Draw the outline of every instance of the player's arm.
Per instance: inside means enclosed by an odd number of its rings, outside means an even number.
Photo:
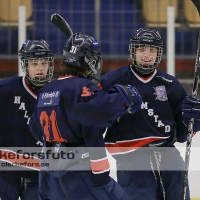
[[[107,155],[103,138],[103,134],[105,130],[105,128],[99,128],[92,126],[83,126],[82,131],[83,129],[84,140],[89,151],[90,157],[90,162],[93,176],[94,186],[91,191],[94,195],[100,199],[117,199],[115,200],[124,199],[128,199],[124,191],[114,179],[109,176],[110,168],[109,161]]]
[[[192,97],[193,96],[189,95],[184,99],[182,106],[182,113],[183,117],[187,120],[185,121],[189,121],[189,119],[194,118],[195,122],[193,128],[193,130],[195,133],[200,130],[200,99]]]
[[[181,84],[177,81],[178,82],[174,82],[173,87],[173,91],[170,96],[170,99],[169,99],[172,110],[172,111],[174,114],[175,119],[176,123],[176,134],[177,142],[181,142],[181,143],[186,141],[187,139],[188,128],[187,127],[189,120],[190,119],[182,115],[182,105],[184,101],[184,100],[187,95],[184,89]],[[196,128],[193,130],[196,131]],[[198,123],[194,126],[198,125]]]
[[[186,95],[186,93],[184,89],[183,88],[180,83],[176,82],[174,82],[170,89],[172,88],[172,92],[171,92],[169,97],[168,100],[170,104],[172,112],[173,112],[175,123],[176,121],[176,138],[177,142],[181,142],[181,143],[186,141],[187,137],[187,123],[186,125],[185,120],[182,116],[182,103]]]
[[[111,88],[108,92],[99,90],[96,85],[91,87],[87,87],[83,88],[83,92],[75,100],[74,98],[74,103],[72,109],[70,113],[72,118],[81,121],[81,123],[88,125],[95,125],[103,127],[110,127],[117,119],[119,117],[127,112],[132,113],[136,112],[140,107],[142,101],[140,95],[137,91],[137,89],[131,86],[121,85],[117,85]]]
[[[103,138],[103,133],[105,132],[106,128],[98,128],[94,126],[84,126],[83,124],[82,129],[84,140],[90,156],[90,163],[92,171],[93,177],[94,182],[95,186],[100,186],[108,184],[110,180],[110,176],[109,175],[110,171],[110,167],[107,155]]]

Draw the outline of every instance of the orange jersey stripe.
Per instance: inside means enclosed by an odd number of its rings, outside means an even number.
[[[103,88],[100,82],[99,84],[98,82],[97,86],[101,91]]]
[[[99,160],[90,160],[92,171],[94,174],[98,174],[103,173],[110,170],[110,166],[107,156],[106,158]]]
[[[163,140],[167,138],[169,137],[167,137],[165,138],[145,138],[138,140],[127,141],[117,142],[113,144],[111,143],[106,143],[105,145],[108,151],[111,155],[117,154],[121,154],[131,152],[146,145],[159,140]]]

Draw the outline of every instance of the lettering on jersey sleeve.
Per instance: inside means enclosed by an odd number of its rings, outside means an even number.
[[[60,92],[61,91],[50,91],[52,92],[47,92],[41,93],[39,94],[38,103],[37,107],[43,107],[50,106],[54,106],[59,104]]]
[[[91,90],[87,87],[83,87],[81,96],[83,97],[87,97],[93,95],[94,93],[90,91]]]

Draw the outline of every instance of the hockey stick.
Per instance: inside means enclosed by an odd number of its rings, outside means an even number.
[[[51,22],[59,28],[67,37],[68,39],[73,33],[73,32],[71,28],[64,18],[58,14],[56,13],[55,13],[51,15]]]
[[[194,122],[194,118],[192,118],[189,120],[188,127],[188,132],[186,145],[185,162],[185,168],[183,180],[183,187],[182,196],[182,200],[185,200],[186,198],[187,183],[189,164],[190,154],[190,150],[192,141],[193,129]],[[200,32],[199,30],[198,41],[197,53],[196,58],[194,75],[192,93],[192,97],[197,97],[198,82],[199,78],[200,66]],[[197,9],[200,16],[200,0],[190,0],[193,2]]]

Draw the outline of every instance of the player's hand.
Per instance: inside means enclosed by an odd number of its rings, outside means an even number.
[[[182,113],[183,117],[189,118],[200,119],[200,99],[195,98],[191,96],[186,96],[185,100],[183,101],[182,108]]]
[[[119,92],[121,95],[126,106],[126,108],[125,106],[126,112],[133,114],[135,112],[139,109],[140,109],[142,103],[142,99],[139,93],[136,88],[130,85],[122,85],[116,84],[108,91],[111,92]]]

